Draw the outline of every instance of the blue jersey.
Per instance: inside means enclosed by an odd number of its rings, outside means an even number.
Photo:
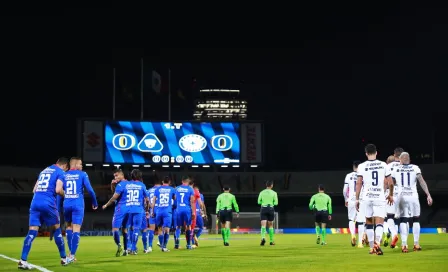
[[[36,206],[51,206],[56,208],[56,184],[59,179],[63,184],[65,175],[64,171],[56,165],[52,165],[43,170],[39,175],[37,182],[37,186],[31,203],[31,207]]]
[[[156,199],[155,205],[157,205],[157,213],[172,213],[172,206],[173,202],[171,200],[175,194],[175,189],[169,186],[160,186],[158,187],[157,187],[153,195],[157,198]]]
[[[129,213],[144,213],[143,207],[144,199],[148,197],[147,192],[145,186],[142,182],[138,181],[128,181],[124,182],[121,182],[116,185],[115,193],[120,195],[117,205],[116,212]]]
[[[94,206],[98,206],[95,193],[90,183],[88,176],[84,171],[78,170],[69,170],[65,175],[65,179],[63,187],[65,192],[64,199],[64,207],[73,206],[84,207],[84,188],[86,189],[92,198],[92,203]]]
[[[184,209],[191,210],[191,203],[190,201],[192,196],[194,196],[194,191],[190,186],[186,185],[183,185],[176,187],[176,198],[177,210],[182,210]]]
[[[155,185],[157,186],[154,186],[148,190],[148,193],[147,191],[149,198],[151,206],[153,203],[153,198],[155,194],[156,189],[160,186],[159,185]],[[157,206],[157,202],[154,207],[154,210],[156,210],[158,205]]]
[[[198,211],[199,213],[201,209],[199,208],[201,208],[199,203],[200,202],[196,201],[196,213],[197,211],[196,215],[197,213],[198,215]],[[203,204],[204,202],[204,198],[203,194],[200,194],[200,198],[202,202]]]

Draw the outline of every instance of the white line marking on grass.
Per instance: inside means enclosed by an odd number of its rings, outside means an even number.
[[[43,272],[54,272],[52,271],[40,266],[34,265],[30,263],[28,263],[29,265],[35,269],[36,269]],[[8,256],[1,254],[0,253],[0,257],[14,262],[18,263],[20,260],[8,257]]]

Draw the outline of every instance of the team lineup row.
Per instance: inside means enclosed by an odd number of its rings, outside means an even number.
[[[417,188],[417,180],[426,195],[428,205],[431,206],[433,202],[426,183],[419,167],[410,163],[410,155],[401,148],[396,148],[393,155],[389,156],[386,162],[377,160],[377,150],[375,145],[370,144],[365,147],[365,152],[368,160],[363,163],[353,162],[353,172],[346,175],[343,192],[346,206],[348,210],[349,228],[351,235],[351,245],[362,248],[364,244],[368,244],[370,249],[369,254],[383,255],[380,245],[388,246],[390,241],[390,247],[395,248],[398,241],[398,228],[400,232],[402,253],[409,252],[408,246],[409,224],[412,224],[414,243],[413,250],[418,252],[422,249],[419,243],[420,233],[420,206]],[[356,225],[358,230],[358,243],[356,237]],[[383,232],[386,237],[383,239]]]
[[[199,192],[197,187],[186,175],[182,179],[182,185],[172,188],[171,180],[166,176],[162,182],[156,182],[155,186],[147,190],[143,182],[142,172],[135,168],[130,174],[130,180],[126,180],[123,170],[117,169],[114,173],[114,179],[111,183],[112,197],[101,209],[106,209],[115,203],[112,225],[113,237],[118,249],[116,256],[131,254],[137,254],[137,242],[141,231],[144,253],[151,253],[154,236],[157,232],[159,240],[158,244],[163,252],[170,252],[167,247],[170,229],[174,227],[174,248],[179,250],[179,240],[182,228],[185,228],[186,249],[192,249],[198,245],[198,239],[201,234],[206,213],[203,196]],[[24,240],[21,257],[17,267],[25,271],[33,268],[27,261],[31,246],[38,233],[39,227],[43,224],[52,227],[52,234],[50,238],[55,240],[61,259],[60,263],[64,266],[76,261],[76,254],[80,240],[80,231],[84,216],[84,188],[92,197],[92,209],[96,210],[98,206],[95,193],[90,183],[88,175],[82,169],[82,160],[76,156],[69,160],[61,157],[55,164],[44,169],[40,174],[33,190],[34,195],[30,206],[29,227],[28,233]],[[258,203],[261,207],[261,228],[262,238],[261,245],[266,244],[265,235],[269,232],[270,240],[270,245],[275,245],[273,223],[275,214],[274,206],[278,205],[277,193],[272,190],[273,182],[267,180],[266,189],[261,192],[258,198]],[[235,196],[231,194],[229,186],[224,186],[223,191],[216,200],[216,212],[221,223],[221,230],[224,246],[229,246],[230,229],[234,210],[239,216],[239,209]],[[59,210],[62,206],[66,227],[66,236],[69,252],[67,256],[59,216]],[[123,245],[120,241],[120,228],[123,235]],[[194,232],[197,224],[198,232]]]

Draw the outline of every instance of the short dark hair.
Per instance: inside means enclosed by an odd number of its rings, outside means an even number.
[[[229,191],[230,190],[230,186],[228,185],[224,185],[223,188],[224,191]]]
[[[318,185],[318,190],[323,191],[325,190],[324,186],[321,184]]]
[[[131,171],[131,179],[133,180],[137,180],[141,181],[142,179],[142,171],[139,170],[139,169],[135,169]]]
[[[365,153],[367,153],[369,155],[373,155],[377,152],[377,148],[376,147],[374,144],[369,144],[367,145],[366,145],[365,149]]]
[[[190,186],[194,186],[195,184],[196,183],[192,180],[190,180],[189,184]]]
[[[171,178],[169,176],[165,176],[162,181],[163,184],[169,184],[171,182]]]
[[[69,164],[69,161],[67,157],[62,157],[58,159],[56,163],[56,164],[60,165]]]
[[[155,186],[156,185],[161,185],[161,181],[157,179],[154,181]]]
[[[186,180],[191,178],[187,175],[183,175],[182,178],[182,180]]]
[[[270,187],[273,186],[274,183],[273,180],[268,180],[265,182],[266,186],[266,187]]]
[[[353,165],[352,163],[353,167],[357,168],[358,166],[361,162],[358,160],[353,161]]]
[[[400,147],[398,147],[394,149],[394,156],[399,157],[401,154],[402,153],[404,152],[404,149]]]
[[[116,173],[123,173],[124,174],[122,169],[116,169],[112,172],[115,174]]]

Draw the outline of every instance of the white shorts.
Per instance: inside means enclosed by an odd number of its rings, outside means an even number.
[[[366,218],[379,217],[384,218],[386,213],[386,200],[365,200],[365,216]]]
[[[350,201],[349,200],[347,208],[348,210],[348,219],[351,221],[355,221],[357,213],[356,208],[356,202]]]
[[[389,214],[395,214],[396,212],[396,206],[395,202],[391,205],[390,205],[386,203],[386,213]]]
[[[407,218],[415,217],[419,217],[420,215],[420,205],[419,200],[417,197],[411,196],[400,196],[399,199],[398,204],[400,213],[400,217]]]
[[[365,205],[364,201],[359,200],[359,211],[357,211],[356,216],[356,222],[360,223],[364,223],[366,222],[365,211]]]

